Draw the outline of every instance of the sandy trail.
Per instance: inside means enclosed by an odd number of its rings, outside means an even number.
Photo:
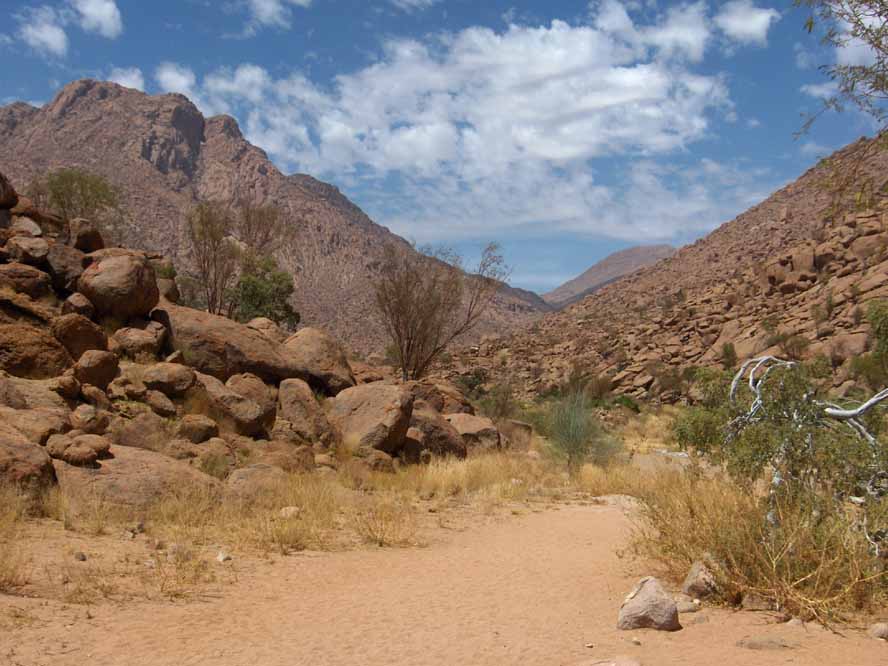
[[[145,603],[122,606],[110,604],[93,609],[89,620],[81,607],[55,612],[50,620],[0,635],[0,663],[14,665],[171,665],[266,666],[307,664],[342,665],[576,665],[619,655],[633,656],[647,666],[723,664],[734,666],[845,664],[864,666],[888,663],[888,646],[852,631],[840,637],[814,626],[798,627],[777,624],[767,615],[711,609],[681,617],[685,628],[675,633],[616,631],[615,624],[620,601],[643,571],[633,570],[616,554],[625,544],[629,523],[618,507],[572,505],[481,524],[461,533],[448,532],[443,540],[423,549],[364,551],[298,556],[256,565],[218,598],[181,604]],[[779,638],[798,645],[795,649],[756,651],[736,646],[737,641],[749,636]]]

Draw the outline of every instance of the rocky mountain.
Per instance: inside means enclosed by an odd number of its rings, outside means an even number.
[[[581,274],[542,296],[545,301],[556,308],[562,308],[572,304],[617,279],[674,254],[676,249],[669,245],[645,245],[628,248],[611,254],[593,265]]]
[[[19,102],[0,108],[0,169],[20,191],[33,179],[51,169],[75,165],[103,175],[121,190],[127,221],[121,231],[121,244],[171,256],[180,270],[189,260],[183,229],[184,213],[199,200],[240,201],[277,205],[287,217],[292,233],[281,245],[278,258],[283,267],[295,275],[297,288],[295,304],[305,324],[325,328],[360,352],[378,351],[383,345],[382,330],[373,317],[371,281],[385,244],[406,242],[374,222],[335,187],[303,174],[285,175],[276,168],[263,151],[245,140],[235,120],[227,115],[205,118],[187,98],[177,94],[152,96],[108,82],[81,80],[68,85],[42,109]],[[479,332],[503,332],[526,324],[547,308],[537,296],[518,290],[504,289]]]
[[[675,399],[691,367],[718,367],[731,346],[740,360],[767,353],[808,358],[824,355],[835,368],[836,388],[849,389],[851,360],[868,349],[867,303],[888,296],[888,200],[882,186],[888,166],[888,154],[870,139],[861,139],[832,155],[756,206],[668,258],[611,283],[564,310],[546,316],[523,333],[485,341],[456,358],[449,372],[454,375],[486,368],[493,381],[509,379],[526,395],[535,395],[558,386],[573,370],[610,379],[616,391],[640,396],[660,395]],[[838,199],[832,185],[839,178],[850,181]],[[866,182],[875,186],[863,197]]]

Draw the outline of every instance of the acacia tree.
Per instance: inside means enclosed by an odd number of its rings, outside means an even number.
[[[497,244],[492,243],[484,248],[477,266],[470,272],[464,272],[461,257],[449,249],[417,251],[413,248],[393,244],[386,247],[379,276],[374,286],[376,307],[392,343],[404,380],[419,379],[425,375],[434,361],[456,340],[474,328],[501,287],[508,273]]]

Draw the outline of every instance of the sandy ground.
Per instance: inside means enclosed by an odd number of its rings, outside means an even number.
[[[243,563],[236,583],[224,587],[220,595],[198,601],[113,604],[85,607],[0,596],[0,613],[22,608],[32,620],[0,629],[0,664],[22,666],[49,665],[216,665],[220,666],[331,665],[579,665],[623,655],[639,660],[644,666],[845,665],[888,665],[888,645],[851,630],[841,637],[813,625],[798,627],[778,623],[768,614],[709,609],[682,617],[684,630],[674,633],[616,631],[615,624],[620,601],[644,571],[619,555],[629,530],[629,521],[618,506],[570,505],[494,520],[459,531],[439,530],[426,548],[297,555],[270,562]],[[736,645],[749,637],[778,639],[795,647],[761,652]]]

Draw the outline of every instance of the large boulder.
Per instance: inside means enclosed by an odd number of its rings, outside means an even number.
[[[284,346],[287,356],[301,374],[306,375],[310,384],[322,390],[329,395],[336,395],[342,390],[357,385],[344,349],[336,340],[321,330],[312,328],[304,328],[286,340]]]
[[[104,249],[105,246],[103,238],[97,225],[90,221],[82,218],[75,218],[69,222],[68,226],[69,234],[69,242],[70,246],[84,253],[91,253]]]
[[[0,370],[0,405],[20,410],[44,408],[55,409],[68,409],[65,400],[56,392],[54,384],[56,380],[34,380],[15,377]]]
[[[62,314],[78,314],[91,320],[95,314],[95,309],[91,302],[81,293],[75,292],[69,296],[62,304]]]
[[[288,477],[287,473],[279,467],[263,463],[257,463],[233,471],[228,477],[225,484],[227,493],[241,499],[247,499],[259,495],[272,493],[281,490],[286,484]]]
[[[199,371],[225,381],[232,375],[249,372],[269,383],[277,383],[284,379],[301,376],[297,370],[264,335],[253,329],[224,317],[164,302],[152,312],[152,317],[168,329],[168,343],[174,350],[182,353],[185,363]]]
[[[82,353],[74,367],[74,376],[82,385],[87,384],[106,390],[111,382],[117,376],[119,365],[117,356],[111,352],[98,350],[92,350]]]
[[[12,237],[6,244],[5,249],[9,257],[18,262],[30,265],[40,265],[46,260],[49,250],[49,246],[46,240],[42,238],[37,238],[22,236]]]
[[[218,481],[188,464],[159,453],[138,448],[114,447],[112,456],[104,460],[99,460],[94,468],[73,466],[57,460],[54,465],[62,494],[69,502],[75,512],[82,510],[81,501],[93,501],[97,498],[110,505],[138,508],[144,508],[164,498],[185,492],[201,492],[203,488],[211,490],[219,487]]]
[[[142,382],[148,389],[159,391],[170,397],[176,397],[184,395],[186,391],[195,384],[195,372],[189,367],[179,364],[163,362],[165,363],[157,363],[146,368],[141,377]]]
[[[273,321],[264,317],[259,317],[251,320],[246,324],[248,327],[261,333],[271,341],[276,344],[280,344],[284,343],[287,337],[277,324]]]
[[[645,577],[636,586],[624,601],[620,609],[618,623],[618,629],[625,630],[632,630],[646,628],[669,631],[675,631],[681,629],[676,603],[673,599],[663,588],[657,579],[653,577]]]
[[[416,400],[422,400],[439,413],[444,414],[464,413],[474,415],[474,409],[470,402],[459,390],[455,385],[445,381],[419,381],[408,384]]]
[[[415,433],[413,438],[421,443],[422,450],[428,451],[431,455],[441,457],[450,456],[460,458],[465,458],[467,454],[467,447],[459,431],[455,428],[427,403],[421,400],[415,401],[410,423],[411,429],[418,431],[419,437]],[[417,456],[415,451],[404,457],[410,462],[415,463],[420,461],[421,450]]]
[[[60,375],[73,363],[66,349],[47,330],[24,324],[0,324],[0,369],[18,377],[37,379],[46,379]]]
[[[44,444],[52,435],[67,432],[70,428],[69,412],[65,409],[55,408],[15,409],[0,405],[0,421],[14,428],[31,442],[37,444]]]
[[[78,282],[78,290],[92,302],[99,316],[124,320],[133,317],[147,316],[158,302],[159,294],[153,269],[143,253],[124,251],[114,252],[100,251],[89,256],[93,261],[84,271]]]
[[[160,352],[166,339],[166,329],[157,322],[153,321],[142,327],[127,327],[119,329],[113,334],[113,341],[119,353],[138,361],[148,361],[155,360]]]
[[[107,336],[100,327],[82,315],[72,313],[56,317],[52,322],[50,327],[54,336],[65,348],[73,359],[80,359],[85,352],[92,350],[107,351],[108,347]]]
[[[84,434],[73,437],[66,435],[53,435],[46,444],[46,450],[53,459],[61,460],[71,465],[80,466],[92,466],[100,459],[109,458],[111,442],[104,437],[93,434]]]
[[[49,275],[38,269],[28,265],[16,262],[8,264],[0,264],[0,289],[7,288],[35,299],[42,298],[51,294],[52,290],[52,283]]]
[[[298,379],[290,379],[282,382],[278,390],[278,417],[272,433],[273,438],[293,442],[317,443],[329,448],[335,444],[336,433],[311,389],[305,381]]]
[[[375,449],[392,455],[401,449],[410,423],[414,399],[409,390],[403,387],[389,384],[366,384],[346,389],[333,398],[325,401],[325,409],[332,424],[338,428],[342,436],[342,443],[348,450]]]
[[[49,248],[46,260],[47,267],[52,278],[53,285],[58,291],[69,292],[76,291],[79,280],[84,271],[83,267],[85,256],[81,251],[60,243],[54,243]]]
[[[219,432],[218,426],[214,420],[202,415],[196,414],[189,414],[182,418],[177,427],[177,434],[180,438],[188,441],[194,444],[201,444],[213,438],[218,436]]]
[[[0,209],[6,210],[14,208],[18,204],[19,198],[15,190],[7,178],[0,172]]]
[[[108,435],[115,444],[122,447],[136,448],[158,452],[163,452],[172,438],[167,421],[153,412],[145,410],[130,419],[121,417],[115,418],[108,429]]]
[[[274,425],[277,411],[277,399],[276,392],[258,377],[250,373],[243,373],[231,376],[225,383],[227,388],[257,404],[262,409],[262,423],[265,430],[270,431]]]
[[[501,446],[501,437],[498,429],[491,419],[484,417],[474,416],[464,413],[446,415],[444,418],[459,432],[469,451],[489,451],[498,450]]]
[[[19,432],[5,423],[0,422],[0,485],[7,487],[19,487],[28,492],[38,492],[46,489],[55,484],[56,478],[50,457],[42,447],[29,441]]]
[[[215,377],[198,372],[193,386],[186,393],[185,400],[186,412],[206,415],[216,421],[222,430],[226,430],[250,437],[258,437],[267,435],[267,423],[265,410],[255,402],[233,391]]]

